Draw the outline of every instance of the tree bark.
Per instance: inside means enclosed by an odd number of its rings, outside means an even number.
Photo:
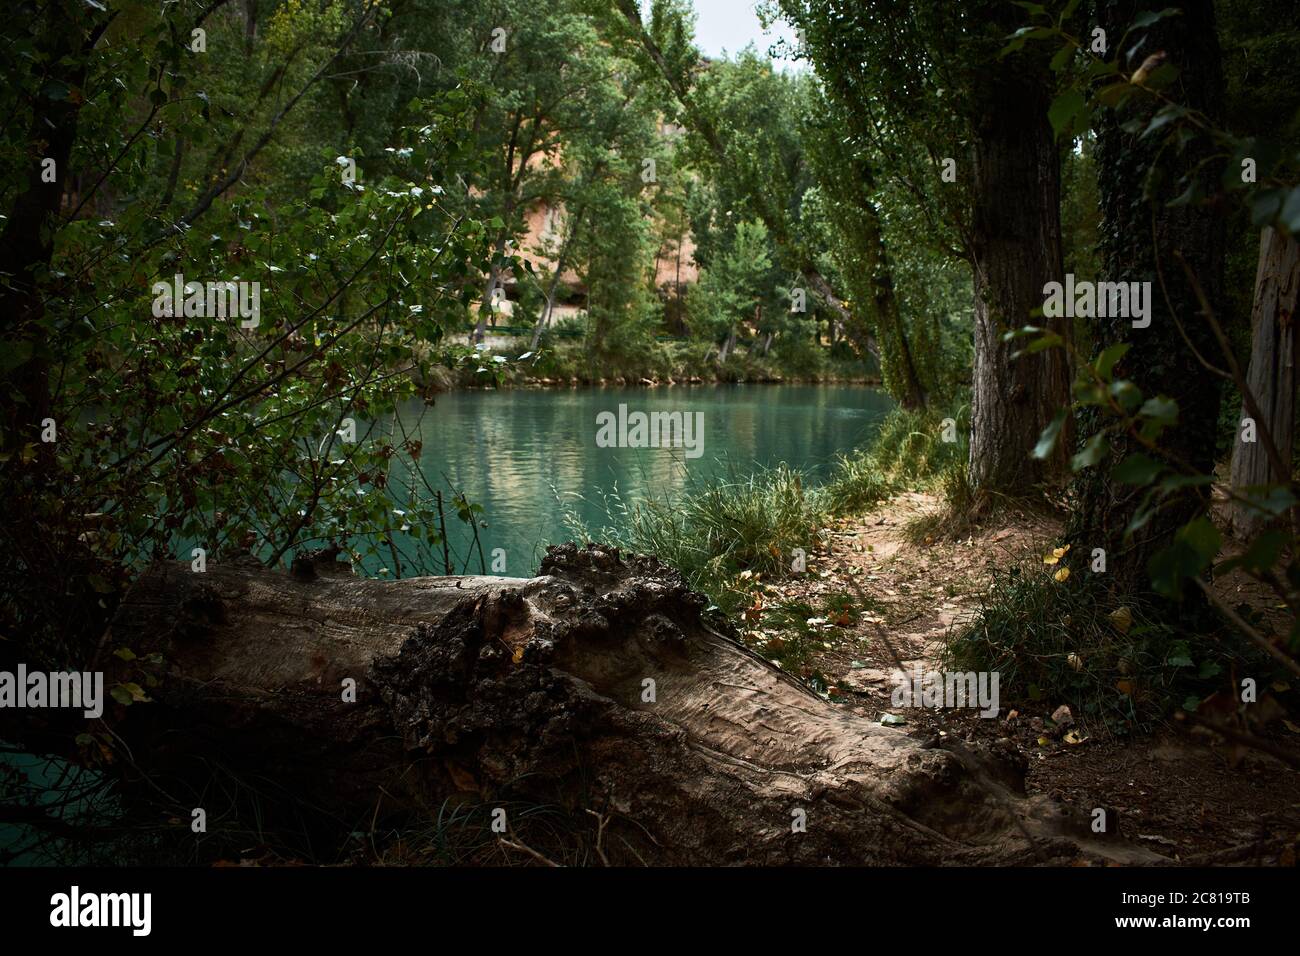
[[[735,345],[737,337],[737,332],[734,324],[729,330],[721,350],[718,364],[725,365]]]
[[[1133,329],[1129,318],[1094,319],[1094,345],[1099,351],[1121,341],[1132,345],[1116,371],[1136,383],[1146,397],[1165,396],[1178,402],[1178,424],[1161,435],[1161,446],[1170,458],[1207,475],[1213,471],[1220,396],[1218,380],[1204,371],[1187,342],[1208,359],[1221,355],[1179,257],[1188,264],[1216,313],[1221,315],[1225,229],[1221,215],[1210,204],[1168,205],[1184,175],[1201,176],[1209,192],[1217,189],[1218,169],[1206,160],[1214,147],[1193,142],[1180,152],[1163,149],[1160,137],[1126,132],[1121,124],[1154,115],[1158,104],[1145,97],[1120,113],[1106,113],[1099,124],[1096,155],[1102,212],[1101,247],[1105,280],[1151,282],[1150,327]],[[1150,591],[1147,562],[1169,544],[1175,531],[1210,506],[1203,489],[1189,488],[1166,495],[1159,510],[1144,527],[1127,538],[1124,534],[1143,496],[1111,479],[1111,469],[1135,449],[1123,437],[1113,440],[1111,455],[1082,474],[1077,484],[1070,538],[1083,558],[1099,547],[1107,554],[1107,584],[1117,594]],[[1179,72],[1177,92],[1181,105],[1203,112],[1213,123],[1219,115],[1222,80],[1213,6],[1210,0],[1186,0],[1181,16],[1164,19],[1147,30],[1147,49],[1164,51]],[[1119,36],[1140,10],[1160,8],[1156,3],[1124,2],[1099,5],[1107,36]],[[1160,188],[1148,198],[1145,186],[1157,160],[1161,162]],[[1081,417],[1080,437],[1085,437],[1100,424],[1091,415]]]
[[[130,707],[121,731],[153,776],[175,792],[182,777],[199,793],[211,766],[225,767],[333,820],[411,829],[447,815],[447,806],[505,808],[509,841],[554,859],[564,848],[528,836],[520,807],[544,805],[592,828],[566,831],[612,864],[1012,863],[1072,859],[1082,854],[1133,860],[1156,858],[1120,844],[1091,844],[1086,817],[1022,795],[1025,760],[1013,751],[949,751],[849,713],[825,701],[708,623],[702,599],[653,558],[620,557],[616,550],[568,545],[550,549],[535,580],[474,577],[365,581],[324,569],[306,581],[256,568],[157,566],[143,576],[124,602],[112,627],[112,645],[162,653],[169,667],[150,703]],[[273,827],[276,802],[267,798],[257,811]],[[340,694],[348,678],[356,681],[355,703]]]
[[[1262,230],[1252,315],[1252,345],[1246,383],[1266,420],[1255,423],[1258,432],[1268,429],[1286,468],[1281,474],[1272,464],[1258,433],[1254,442],[1243,442],[1240,427],[1233,448],[1230,476],[1235,490],[1268,484],[1290,482],[1296,382],[1294,365],[1295,351],[1294,319],[1300,294],[1300,243],[1270,227]],[[1251,537],[1268,523],[1259,512],[1237,502],[1232,508],[1233,531],[1244,537]],[[1250,415],[1243,405],[1242,420]]]
[[[78,20],[63,0],[46,5],[36,44],[37,62],[45,63],[46,81],[31,95],[29,137],[32,152],[24,158],[25,183],[16,188],[0,236],[0,327],[6,349],[26,351],[4,377],[9,397],[0,420],[0,448],[11,449],[33,441],[39,452],[38,463],[43,466],[53,446],[39,441],[41,422],[50,415],[49,363],[40,348],[48,334],[39,326],[46,313],[42,285],[51,262],[58,217],[67,182],[73,174],[69,162],[77,139],[83,88],[91,52],[112,18],[84,31],[69,26]],[[53,160],[53,177],[46,183],[44,160]]]
[[[1030,315],[1043,305],[1045,283],[1060,280],[1063,272],[1060,233],[1060,175],[1058,151],[1047,116],[1049,94],[1042,77],[1011,64],[990,81],[984,112],[975,118],[974,198],[971,237],[975,298],[975,336],[969,473],[975,487],[1010,493],[1025,493],[1063,466],[1067,442],[1058,442],[1056,455],[1046,462],[1030,457],[1043,429],[1069,401],[1068,359],[1062,349],[1050,349],[1016,359],[1011,356],[1024,347],[1024,341],[1004,342],[1003,333],[1023,326],[1042,324],[1068,338],[1068,319],[1042,320]]]

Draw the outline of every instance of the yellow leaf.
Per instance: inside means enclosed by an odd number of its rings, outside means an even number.
[[[1053,576],[1054,580],[1058,582],[1064,582],[1070,576],[1070,571],[1068,567],[1061,567]]]
[[[1122,634],[1126,634],[1130,628],[1132,623],[1132,614],[1129,608],[1125,606],[1121,606],[1109,614],[1108,618],[1116,629]]]
[[[524,645],[519,645],[514,650],[512,654],[512,663],[519,663],[522,659],[524,652]]]
[[[1051,565],[1057,564],[1060,560],[1070,549],[1070,544],[1054,549],[1050,555],[1044,556],[1043,560],[1044,564]]]

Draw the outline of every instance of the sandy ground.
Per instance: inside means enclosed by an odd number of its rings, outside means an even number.
[[[1046,794],[1085,809],[1105,807],[1125,838],[1184,862],[1293,862],[1300,837],[1300,772],[1273,756],[1238,745],[1184,721],[1170,720],[1143,734],[1117,737],[1102,728],[1057,725],[1051,718],[1061,701],[1011,702],[1004,691],[998,716],[982,719],[970,711],[890,706],[898,668],[940,670],[940,655],[949,637],[974,616],[995,569],[1021,562],[1038,562],[1058,543],[1059,525],[1049,516],[1010,511],[960,541],[941,534],[913,545],[903,531],[910,520],[939,508],[935,497],[912,492],[892,499],[865,517],[834,527],[825,550],[809,555],[808,575],[796,582],[780,584],[780,597],[801,601],[813,610],[804,644],[810,651],[796,668],[830,699],[871,718],[898,721],[905,732],[928,737],[948,734],[990,742],[1007,737],[1029,758],[1027,791]],[[1283,711],[1253,732],[1300,761],[1300,717]],[[1240,601],[1267,603],[1250,581],[1231,576],[1215,585],[1234,607]],[[746,616],[751,640],[779,640],[764,632],[772,608],[760,605]],[[756,604],[776,601],[774,588]]]

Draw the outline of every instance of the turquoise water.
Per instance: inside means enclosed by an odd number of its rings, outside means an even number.
[[[759,468],[783,463],[822,476],[837,456],[870,441],[893,403],[883,392],[862,386],[713,385],[607,389],[464,391],[440,395],[432,408],[416,402],[399,411],[403,429],[423,443],[420,462],[430,486],[448,491],[448,483],[484,507],[479,537],[489,574],[495,548],[506,576],[531,576],[547,545],[574,538],[564,515],[569,510],[586,526],[596,530],[611,523],[604,497],[615,491],[626,502],[678,493],[694,482],[717,476],[746,477]],[[597,447],[598,414],[617,416],[621,403],[631,412],[680,412],[703,425],[698,457],[689,457],[683,447]],[[449,504],[446,514],[455,570],[481,570],[471,528],[457,519]],[[412,554],[408,541],[402,545],[402,554]]]

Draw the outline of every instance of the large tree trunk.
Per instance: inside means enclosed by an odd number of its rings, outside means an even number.
[[[928,399],[927,391],[921,380],[895,292],[889,254],[883,238],[883,226],[870,195],[871,171],[864,162],[858,162],[854,177],[863,191],[851,208],[841,209],[838,216],[841,226],[855,236],[855,242],[865,260],[859,265],[864,274],[860,278],[871,307],[871,316],[878,338],[885,343],[881,365],[883,383],[905,409],[925,409]]]
[[[1130,120],[1149,118],[1160,105],[1151,97],[1143,97],[1121,113],[1106,113],[1099,124],[1096,155],[1102,212],[1101,245],[1105,280],[1150,282],[1150,327],[1133,329],[1130,318],[1093,319],[1094,342],[1098,351],[1121,341],[1131,344],[1116,373],[1133,380],[1147,397],[1166,396],[1178,402],[1178,424],[1161,435],[1160,443],[1170,456],[1206,475],[1213,471],[1220,392],[1218,381],[1203,369],[1180,332],[1180,326],[1201,356],[1220,357],[1218,347],[1179,257],[1187,263],[1215,311],[1221,314],[1225,224],[1212,204],[1169,205],[1184,175],[1200,176],[1208,192],[1217,190],[1218,170],[1212,163],[1196,169],[1214,147],[1195,143],[1178,152],[1164,147],[1159,136],[1144,137],[1120,128]],[[1107,551],[1107,582],[1116,593],[1149,590],[1148,561],[1170,542],[1175,531],[1209,506],[1203,489],[1190,488],[1165,496],[1160,509],[1145,526],[1126,539],[1124,533],[1143,497],[1131,487],[1111,481],[1110,470],[1132,451],[1131,443],[1117,437],[1108,458],[1080,475],[1071,538],[1084,558],[1098,547]],[[1220,111],[1221,82],[1220,55],[1211,0],[1186,0],[1182,16],[1166,18],[1147,30],[1146,50],[1163,51],[1180,72],[1175,92],[1181,104],[1215,119]],[[1161,3],[1127,2],[1100,5],[1107,36],[1118,37],[1141,9],[1157,10]],[[1144,190],[1155,162],[1162,165],[1156,194],[1148,198]],[[1081,438],[1096,429],[1095,417],[1082,415]]]
[[[73,174],[69,163],[77,137],[81,100],[65,92],[84,88],[88,57],[107,24],[79,30],[69,4],[59,0],[43,7],[36,39],[36,61],[47,65],[46,81],[32,94],[29,141],[32,145],[22,164],[25,182],[14,183],[0,238],[0,334],[15,360],[3,380],[7,396],[0,418],[0,448],[9,449],[33,442],[38,452],[38,465],[45,465],[55,446],[38,441],[42,423],[51,411],[48,377],[48,360],[42,349],[48,333],[39,326],[45,315],[45,300],[41,284],[50,265],[65,185]],[[45,160],[53,161],[51,181],[47,182]]]
[[[1047,116],[1049,93],[1040,73],[1012,61],[988,80],[985,109],[975,117],[973,220],[970,239],[975,291],[975,337],[969,470],[972,483],[979,488],[1021,494],[1059,470],[1064,460],[1065,442],[1059,443],[1056,455],[1047,461],[1031,459],[1031,451],[1055,414],[1069,403],[1068,357],[1061,349],[1050,349],[1016,359],[1011,356],[1025,345],[1024,339],[1005,343],[1003,333],[1030,324],[1042,324],[1068,338],[1069,319],[1040,320],[1030,314],[1044,305],[1044,284],[1062,279],[1059,154]]]
[[[1262,230],[1252,317],[1253,337],[1246,383],[1264,420],[1258,421],[1255,442],[1242,441],[1240,428],[1233,449],[1230,478],[1235,489],[1290,481],[1295,389],[1295,316],[1300,294],[1300,243],[1272,228]],[[1245,538],[1255,534],[1266,523],[1261,513],[1241,503],[1234,505],[1232,515],[1233,529]],[[1271,435],[1283,467],[1280,472],[1272,463],[1262,434],[1265,430]],[[1243,406],[1242,419],[1252,414]]]
[[[1076,858],[1082,852],[1129,860],[1153,858],[1117,843],[1091,845],[1085,818],[1021,795],[1025,760],[1013,751],[952,752],[845,712],[709,625],[700,598],[653,559],[567,545],[550,550],[537,579],[421,578],[378,583],[322,570],[308,582],[257,568],[156,566],[131,591],[112,626],[112,645],[162,653],[170,668],[150,703],[129,708],[121,733],[167,792],[212,792],[204,778],[214,766],[310,807],[350,829],[386,826],[408,832],[468,808],[505,809],[506,834],[484,830],[486,841],[527,861],[558,856],[564,848],[528,824],[522,808],[544,806],[588,829],[564,831],[610,863],[1009,863]],[[274,826],[274,800],[258,804],[266,826]],[[342,699],[348,678],[357,682],[355,703]]]

